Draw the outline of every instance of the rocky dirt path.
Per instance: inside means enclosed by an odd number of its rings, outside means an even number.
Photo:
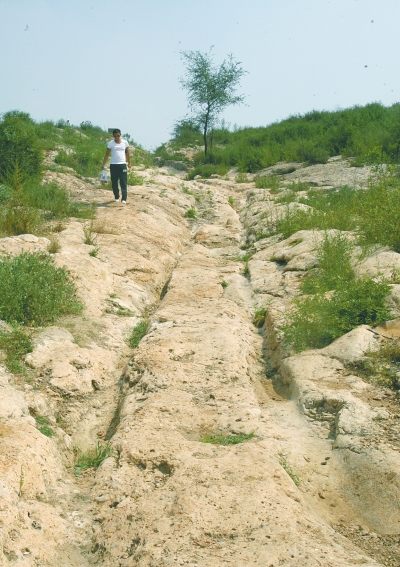
[[[399,526],[386,527],[398,521],[397,490],[378,489],[378,457],[338,446],[334,423],[336,413],[326,406],[316,419],[307,395],[333,403],[330,397],[302,379],[301,370],[318,380],[317,356],[311,360],[289,358],[272,380],[265,377],[276,354],[271,351],[273,316],[260,333],[252,323],[253,309],[266,301],[256,278],[261,260],[250,262],[250,280],[244,276],[240,245],[245,241],[249,223],[236,212],[246,204],[248,188],[227,181],[185,182],[160,170],[146,171],[147,184],[130,189],[128,206],[112,204],[110,193],[66,175],[56,174],[83,200],[97,203],[96,245],[84,244],[84,223],[71,220],[60,234],[61,249],[55,260],[72,271],[87,309],[81,317],[69,318],[37,334],[34,352],[26,358],[33,371],[30,384],[2,372],[3,420],[1,475],[3,481],[3,564],[45,565],[164,566],[304,566],[397,565],[395,535]],[[105,438],[115,452],[94,472],[73,475],[73,446],[86,450]],[[45,239],[17,237],[0,242],[10,253],[47,246]],[[144,316],[150,320],[149,332],[134,351],[126,343],[130,331]],[[236,446],[204,443],[206,435],[254,435]],[[344,376],[340,361],[326,356],[318,369],[323,377]],[[54,425],[58,435],[50,440],[37,431],[33,416],[46,415]],[[190,208],[197,209],[197,219],[185,220],[184,213]],[[389,475],[397,461],[387,468],[387,455],[380,454]],[[388,553],[382,553],[386,535],[390,543]],[[356,548],[347,536],[354,531]],[[97,246],[97,257],[88,255]]]

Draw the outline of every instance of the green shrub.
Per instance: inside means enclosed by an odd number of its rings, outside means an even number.
[[[144,180],[143,177],[140,176],[133,170],[128,173],[128,185],[135,186],[142,185],[144,184]]]
[[[258,328],[260,328],[264,325],[266,313],[267,313],[267,309],[265,308],[259,308],[254,311],[253,318],[252,320],[254,325]]]
[[[128,341],[131,348],[137,348],[137,347],[142,339],[146,334],[148,330],[149,326],[149,323],[147,319],[145,319],[137,324],[132,330]]]
[[[0,124],[0,179],[3,179],[9,169],[18,164],[21,171],[28,176],[39,176],[41,170],[42,158],[42,153],[39,141],[36,134],[34,121],[30,118],[29,114],[14,110],[3,114]]]
[[[370,381],[391,389],[396,391],[400,391],[399,371],[400,373],[400,341],[397,339],[384,342],[379,350],[368,352],[362,360],[347,365],[347,368],[352,372]]]
[[[385,300],[391,289],[389,282],[383,279],[376,281],[368,277],[356,278],[352,263],[352,254],[353,246],[346,236],[342,234],[331,234],[327,233],[317,250],[318,266],[308,274],[301,284],[301,292],[308,294],[294,300],[294,306],[283,329],[285,334],[285,340],[292,345],[295,351],[299,351],[309,348],[322,348],[345,333],[362,324],[375,325],[392,317],[386,308]]]
[[[199,165],[189,172],[188,173],[188,180],[193,180],[195,176],[199,175],[203,178],[210,178],[212,174],[217,174],[223,176],[227,174],[230,168],[229,166],[222,164],[217,165],[213,164],[205,164],[203,165]]]
[[[23,364],[21,362],[22,357],[33,351],[33,345],[30,336],[18,327],[16,327],[8,332],[4,331],[0,331],[0,349],[6,354],[6,366],[9,371],[13,373],[23,374],[25,371]]]
[[[366,277],[349,282],[347,288],[341,288],[326,294],[319,294],[301,297],[294,300],[294,308],[290,314],[287,323],[283,328],[286,341],[291,344],[296,352],[309,348],[323,348],[339,337],[361,324],[375,325],[392,317],[386,308],[385,300],[391,289],[389,284],[383,280],[378,282]]]
[[[248,183],[249,181],[247,174],[247,173],[240,172],[236,175],[235,180],[235,182],[238,183]]]
[[[196,219],[197,215],[196,211],[193,209],[189,209],[184,213],[185,218],[192,219]]]
[[[318,248],[317,255],[318,267],[308,272],[307,276],[303,280],[301,286],[301,291],[306,294],[323,293],[344,287],[351,281],[355,280],[355,273],[352,264],[352,255],[354,246],[347,236],[339,232],[335,233],[325,233],[322,241]]]
[[[37,253],[24,253],[16,257],[7,256],[2,258],[0,262],[0,319],[12,323],[14,322],[32,326],[39,326],[53,323],[59,316],[81,312],[82,306],[75,296],[76,290],[74,283],[69,280],[67,270],[63,268],[58,268],[54,266],[52,257]]]
[[[289,190],[282,193],[275,199],[275,204],[289,204],[293,202],[297,202],[297,198],[296,194],[292,191]]]
[[[280,181],[279,177],[275,175],[269,176],[262,175],[260,176],[256,176],[254,179],[256,188],[267,189],[273,190],[270,192],[277,192],[279,189],[280,185]]]
[[[396,179],[383,177],[378,183],[370,186],[361,196],[361,204],[358,222],[361,243],[368,245],[379,244],[390,247],[397,252],[400,252],[400,182]]]
[[[286,184],[286,188],[291,190],[292,191],[296,192],[303,191],[308,191],[310,188],[310,183],[299,181],[294,181],[287,185]]]

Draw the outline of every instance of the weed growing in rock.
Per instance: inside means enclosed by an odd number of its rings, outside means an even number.
[[[297,487],[300,483],[300,479],[299,476],[293,473],[292,469],[289,464],[288,464],[285,456],[281,452],[279,455],[279,463],[284,470],[288,474],[295,484]]]
[[[93,223],[88,223],[90,224],[85,225],[83,229],[84,237],[84,243],[88,245],[91,245],[95,246],[97,243],[97,236],[94,230],[94,226]]]
[[[47,249],[50,254],[54,254],[60,251],[61,247],[60,243],[57,237],[53,235],[51,235],[49,241],[50,239],[49,245],[48,243]]]
[[[117,310],[116,314],[120,316],[131,317],[134,315],[132,311],[130,309],[122,307],[119,307]]]
[[[44,435],[48,437],[52,437],[57,433],[49,426],[49,422],[48,418],[41,416],[36,416],[35,418],[37,425],[38,430]]]
[[[279,177],[274,175],[270,176],[261,175],[261,176],[257,175],[254,179],[256,188],[266,189],[270,189],[270,193],[278,193],[280,186],[280,181]]]
[[[185,213],[185,218],[192,219],[196,219],[197,215],[196,211],[193,209],[188,209]]]
[[[235,202],[233,197],[231,196],[228,197],[228,202],[231,207],[234,208],[235,208]]]
[[[297,197],[295,193],[289,190],[283,193],[274,200],[275,204],[288,204],[297,201]]]
[[[266,314],[267,310],[264,306],[263,308],[259,308],[254,311],[253,318],[252,320],[254,325],[258,328],[261,328],[264,324]]]
[[[349,370],[367,380],[396,391],[400,391],[400,341],[396,339],[383,343],[379,350],[368,352],[364,358],[357,362],[346,365]]]
[[[249,181],[247,174],[247,173],[240,172],[236,175],[235,180],[235,182],[238,183],[248,183]]]
[[[148,320],[146,319],[137,324],[132,330],[128,341],[131,348],[136,348],[139,344],[142,339],[146,334],[148,330],[149,324]]]
[[[228,287],[228,283],[224,280],[221,282],[221,285],[224,289]]]
[[[75,462],[74,467],[75,476],[79,476],[82,472],[92,468],[98,468],[106,458],[113,456],[113,450],[109,443],[104,445],[98,440],[97,446],[93,449],[89,449],[88,451],[84,452],[80,449],[78,447],[74,447],[75,458]]]
[[[60,315],[75,314],[80,313],[83,307],[76,297],[76,288],[73,282],[68,278],[68,271],[64,268],[59,268],[54,265],[52,257],[37,253],[24,253],[18,256],[4,256],[0,262],[0,319],[12,323],[16,323],[33,326],[39,326],[53,323]]]
[[[304,191],[308,191],[310,188],[310,183],[299,181],[293,181],[293,182],[287,185],[286,187],[290,190],[295,192]]]
[[[97,246],[90,251],[89,252],[89,256],[93,257],[97,257],[100,250],[101,249]]]
[[[204,443],[208,443],[222,445],[233,445],[241,443],[254,437],[254,432],[247,434],[242,433],[240,434],[227,434],[221,433],[206,435],[199,440]]]
[[[242,271],[242,275],[248,279],[250,279],[251,275],[251,274],[248,262],[246,260],[244,267]]]
[[[27,354],[33,351],[33,344],[30,336],[19,327],[15,327],[10,331],[0,331],[0,349],[5,353],[6,357],[5,363],[6,367],[10,372],[18,374],[25,374],[25,368],[21,361],[22,358]]]

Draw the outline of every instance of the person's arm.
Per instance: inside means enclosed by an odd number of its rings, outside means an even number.
[[[103,159],[102,169],[104,169],[106,163],[111,152],[111,149],[109,148],[107,148],[105,155]]]
[[[129,168],[131,167],[130,156],[129,146],[127,146],[125,150],[125,152],[127,163]]]

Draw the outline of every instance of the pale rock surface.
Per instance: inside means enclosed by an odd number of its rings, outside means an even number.
[[[27,357],[34,386],[3,372],[0,378],[2,393],[0,436],[1,560],[4,565],[83,567],[96,564],[108,567],[217,566],[281,565],[291,567],[382,565],[342,536],[338,526],[359,525],[383,535],[398,533],[398,454],[387,445],[377,445],[392,417],[388,409],[368,404],[376,392],[373,386],[350,374],[334,356],[343,350],[349,360],[365,351],[370,331],[364,327],[328,351],[289,356],[283,347],[281,327],[303,275],[316,255],[311,233],[281,244],[273,236],[257,243],[255,256],[249,261],[250,281],[244,277],[238,244],[251,242],[263,228],[262,210],[280,214],[268,193],[220,179],[184,182],[201,200],[183,191],[182,177],[168,175],[168,168],[141,171],[146,184],[129,188],[128,206],[113,204],[111,192],[66,174],[47,172],[48,180],[61,179],[79,199],[95,201],[103,228],[97,236],[98,256],[92,259],[87,253],[94,248],[83,243],[84,222],[73,219],[59,235],[61,250],[55,257],[57,265],[68,267],[75,280],[86,311],[35,334],[33,352]],[[73,446],[85,450],[96,445],[99,438],[110,442],[114,452],[96,471],[73,475]],[[354,170],[338,160],[303,173],[322,185],[342,171],[345,179],[354,176]],[[148,333],[134,351],[125,342],[142,315],[151,319]],[[243,443],[224,446],[205,442],[205,436],[232,433],[255,434]],[[250,323],[254,307],[268,306],[262,334]],[[46,416],[57,435],[48,438],[38,431],[34,416],[38,415]],[[251,205],[239,216],[227,201],[232,195],[238,208]],[[199,217],[187,222],[184,213],[195,206]],[[283,259],[271,262],[271,246]],[[22,244],[6,243],[10,254]],[[33,251],[46,243],[28,242]],[[292,265],[285,272],[279,262]]]

